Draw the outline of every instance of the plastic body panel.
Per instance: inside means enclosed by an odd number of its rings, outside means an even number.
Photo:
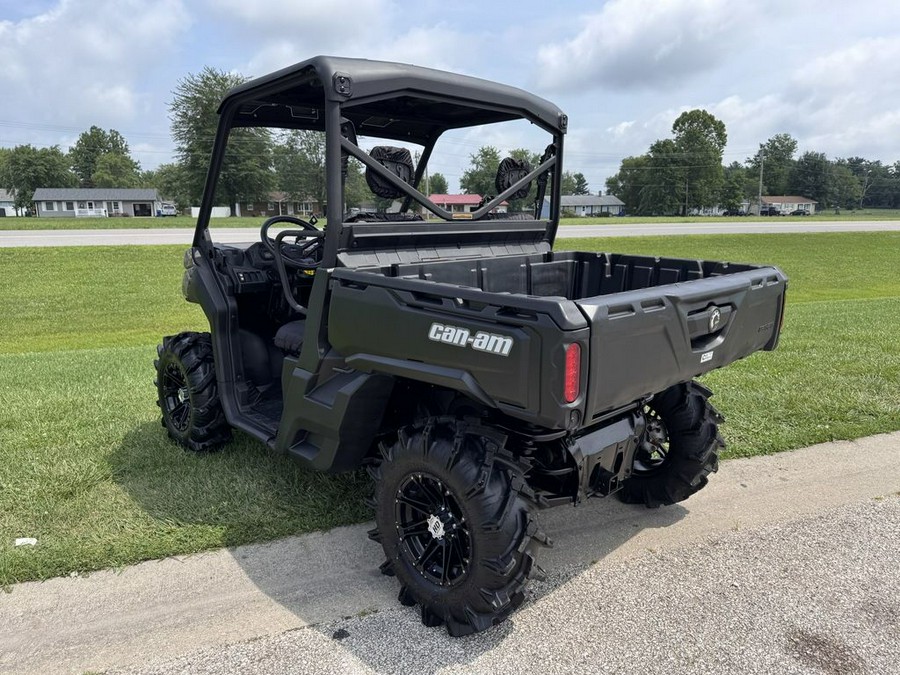
[[[571,427],[571,413],[583,404],[582,396],[570,405],[563,401],[564,357],[563,336],[586,343],[589,335],[586,322],[574,306],[568,307],[570,318],[560,304],[571,305],[566,299],[543,300],[502,296],[413,280],[389,279],[370,273],[349,273],[338,270],[334,273],[328,322],[331,345],[352,367],[396,375],[453,389],[516,418],[551,428]],[[474,343],[480,333],[512,340],[507,355],[475,349]],[[428,336],[453,328],[458,336],[467,333],[468,341],[445,342]],[[464,297],[474,295],[480,300],[467,301]]]
[[[608,410],[662,391],[672,385],[690,380],[709,371],[726,365],[760,350],[774,348],[787,278],[774,267],[586,299],[577,302],[591,322],[590,373],[586,421]],[[711,306],[720,309],[723,324],[701,337],[692,337],[690,326],[692,315],[709,316],[707,309]]]
[[[610,411],[619,409],[762,349],[772,349],[776,345],[787,277],[776,268],[702,261],[570,252],[411,264],[334,272],[328,323],[331,345],[354,367],[400,375],[456,389],[511,416],[549,428],[568,429],[590,426]],[[582,347],[581,392],[573,403],[563,401],[565,348],[575,341]],[[471,340],[481,332],[510,337],[512,346],[507,356],[475,351]],[[468,344],[458,344],[453,329],[461,329]],[[434,339],[431,330],[448,340]]]

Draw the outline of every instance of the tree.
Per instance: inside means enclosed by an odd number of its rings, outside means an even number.
[[[690,209],[713,205],[716,200],[723,180],[722,161],[722,154],[727,141],[725,124],[703,109],[696,109],[681,114],[673,123],[672,132],[674,136],[675,152],[679,157],[684,185],[682,193],[684,202],[682,212],[686,215]]]
[[[608,194],[614,195],[624,202],[629,213],[641,215],[647,215],[641,210],[642,194],[650,176],[650,156],[646,155],[627,157],[622,160],[618,173],[608,178],[605,183]]]
[[[463,193],[470,194],[477,194],[483,196],[495,193],[495,180],[498,167],[501,160],[499,151],[494,146],[482,146],[476,153],[470,156],[471,165],[463,174],[460,180],[460,187]]]
[[[177,163],[167,163],[159,166],[154,170],[143,172],[141,176],[141,187],[156,188],[163,199],[173,201],[181,209],[189,209],[191,202],[184,188],[183,168]]]
[[[684,212],[685,204],[685,188],[689,186],[689,181],[685,176],[684,157],[675,140],[663,138],[650,146],[649,157],[649,168],[645,183],[641,190],[638,213],[650,215],[673,215]]]
[[[829,204],[838,207],[850,209],[857,209],[863,196],[863,189],[859,180],[847,166],[835,163],[832,167],[831,175],[829,177]]]
[[[774,135],[763,144],[760,144],[760,149],[754,156],[746,160],[747,167],[752,175],[758,178],[760,171],[760,162],[763,162],[763,194],[772,195],[787,195],[790,183],[790,176],[794,163],[793,157],[797,149],[797,141],[787,133]]]
[[[831,170],[831,164],[824,153],[809,151],[799,157],[792,168],[789,178],[789,193],[803,196],[815,200],[819,203],[820,208],[828,208],[831,203],[829,191],[829,181]]]
[[[169,105],[172,136],[176,143],[176,152],[182,168],[186,191],[192,203],[198,203],[202,194],[217,127],[217,111],[219,103],[227,91],[245,81],[243,76],[206,67],[198,74],[189,74],[178,82]],[[272,139],[268,128],[232,128],[217,187],[215,201],[229,203],[232,216],[236,215],[235,206],[238,201],[265,201],[275,182],[275,176],[272,170]]]
[[[722,185],[718,202],[720,206],[728,210],[739,210],[743,202],[747,195],[747,169],[737,162],[734,162],[724,169],[724,180]]]
[[[428,184],[428,191],[432,194],[448,194],[448,188],[449,190],[447,179],[440,173],[434,173],[429,176]]]
[[[590,193],[586,179],[582,173],[573,173],[566,171],[563,175],[561,183],[561,195],[589,195]]]
[[[138,163],[126,155],[115,153],[106,153],[98,158],[92,178],[93,187],[102,188],[132,188],[139,187],[141,183],[140,167]]]
[[[572,194],[575,195],[587,195],[591,194],[588,183],[584,175],[577,171],[573,176],[574,182],[574,188]]]
[[[17,146],[5,154],[3,173],[0,177],[3,181],[2,187],[14,196],[14,207],[17,213],[28,208],[32,202],[34,191],[38,188],[61,188],[74,186],[76,178],[70,170],[67,156],[56,146],[38,149],[30,145]]]
[[[372,200],[372,194],[366,183],[364,165],[356,159],[351,157],[348,162],[348,174],[344,189],[345,208],[359,208]]]
[[[69,155],[72,168],[82,187],[95,187],[94,175],[98,167],[98,162],[104,155],[113,154],[127,158],[133,162],[130,157],[129,147],[124,137],[114,129],[106,131],[97,126],[91,126],[89,130],[82,133],[69,151]],[[99,187],[126,187],[124,186],[104,186]]]
[[[284,133],[279,142],[274,146],[273,159],[278,187],[297,201],[312,199],[318,203],[320,208],[326,203],[327,195],[325,161],[325,136],[322,132],[310,130],[293,130]]]

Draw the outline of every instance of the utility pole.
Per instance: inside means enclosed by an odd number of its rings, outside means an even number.
[[[760,170],[759,177],[758,200],[758,215],[762,215],[762,203],[761,199],[762,197],[763,175],[764,157],[764,153],[762,149],[760,151]]]

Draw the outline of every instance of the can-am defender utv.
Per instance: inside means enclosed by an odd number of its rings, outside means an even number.
[[[549,543],[536,520],[537,509],[615,493],[626,501],[654,506],[681,501],[705,486],[723,445],[716,426],[723,420],[707,400],[711,392],[692,379],[752,353],[777,347],[787,278],[775,267],[605,253],[552,251],[559,220],[565,116],[555,105],[519,89],[460,75],[400,64],[319,56],[235,88],[224,99],[193,245],[185,254],[184,296],[204,309],[211,331],[165,337],[156,362],[158,393],[164,426],[173,439],[197,452],[225,444],[235,427],[316,470],[334,472],[366,467],[374,480],[375,529],[370,532],[388,557],[380,569],[399,578],[401,603],[419,606],[426,625],[445,624],[452,635],[470,634],[502,621],[522,602],[538,548]],[[213,243],[208,227],[229,134],[235,127],[318,130],[326,135],[327,227],[285,214],[262,222],[260,241],[246,246]],[[525,119],[549,138],[537,166],[510,157],[499,164],[495,194],[467,212],[437,205],[422,193],[425,169],[437,141],[446,132]],[[379,198],[397,200],[394,212],[345,211],[344,188],[349,157],[364,164],[368,185]],[[422,146],[417,165],[406,147],[359,147],[362,136]],[[532,194],[523,213],[504,213],[505,204]]]

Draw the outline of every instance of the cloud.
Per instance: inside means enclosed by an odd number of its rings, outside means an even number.
[[[735,3],[721,0],[609,0],[600,12],[583,17],[575,23],[583,28],[572,40],[545,45],[538,50],[539,84],[550,90],[589,89],[601,86],[617,89],[632,89],[675,85],[693,75],[715,68],[725,61],[737,35],[742,34],[755,10],[750,3]]]
[[[64,126],[68,132],[85,129],[92,124],[111,126],[131,122],[146,103],[140,93],[144,78],[152,72],[160,54],[172,50],[181,32],[187,29],[189,21],[181,0],[160,0],[151,4],[140,0],[63,0],[41,15],[16,21],[0,21],[0,91],[4,92],[0,117],[24,123],[39,119],[42,124]]]
[[[268,32],[263,35],[280,37],[289,36],[296,42],[305,43],[321,38],[320,32],[324,31],[331,37],[345,36],[380,24],[389,6],[388,0],[305,0],[301,2],[285,2],[281,0],[206,0],[206,5],[217,17],[236,20],[246,34],[259,38],[261,29]]]

